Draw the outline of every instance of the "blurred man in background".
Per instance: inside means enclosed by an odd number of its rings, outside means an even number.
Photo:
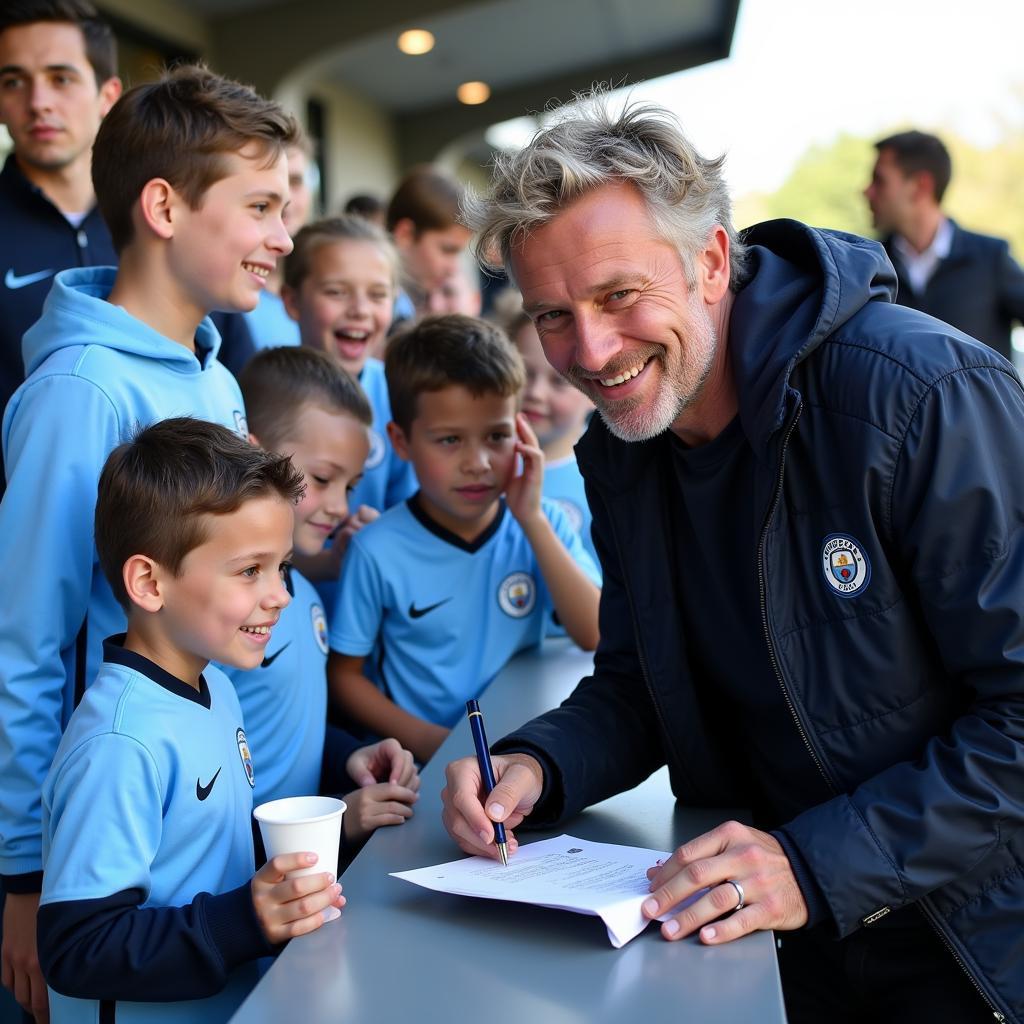
[[[864,193],[888,254],[896,269],[899,283],[897,302],[933,315],[992,347],[1006,358],[1011,360],[1011,322],[1024,320],[1024,272],[1012,257],[1006,240],[966,231],[942,213],[941,202],[951,178],[952,165],[947,149],[938,137],[918,131],[907,131],[876,141],[877,156],[871,181]]]

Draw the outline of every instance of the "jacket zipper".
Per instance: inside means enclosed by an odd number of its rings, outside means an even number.
[[[767,615],[765,564],[765,551],[768,531],[781,498],[786,452],[790,439],[802,412],[802,401],[784,435],[780,456],[780,463],[775,492],[772,503],[767,514],[759,548],[758,561],[758,575],[763,628],[770,659],[787,706],[808,751],[831,792],[835,794],[837,790],[815,750],[790,698],[772,640]],[[922,912],[942,942],[990,1010],[996,1021],[1002,1022],[1007,1019],[993,1004],[972,974],[941,927],[926,899],[919,901]]]
[[[766,516],[758,550],[758,580],[763,630],[771,663],[787,707],[797,727],[801,739],[832,794],[836,794],[837,790],[812,744],[789,694],[777,657],[768,622],[765,568],[765,552],[768,533],[781,497],[787,447],[802,412],[801,401],[784,435],[780,455],[780,462],[773,499]]]
[[[996,1021],[1003,1022],[1007,1019],[996,1007],[988,997],[967,966],[941,927],[937,914],[931,907],[927,898],[920,900],[918,904],[922,913],[939,938],[990,1010]]]

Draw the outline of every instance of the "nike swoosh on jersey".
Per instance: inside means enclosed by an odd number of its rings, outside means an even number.
[[[46,279],[55,273],[53,269],[49,269],[24,275],[15,275],[13,268],[9,268],[6,273],[4,280],[6,287],[13,290],[22,288]]]
[[[412,602],[409,608],[409,616],[414,619],[418,619],[441,606],[449,602],[452,598],[450,597],[424,608],[416,608]]]
[[[273,654],[265,657],[261,664],[262,668],[270,667],[272,664],[282,652],[290,646],[290,641],[289,641]]]
[[[217,772],[205,786],[201,785],[200,781],[197,777],[196,790],[196,795],[199,801],[205,801],[210,794],[222,768],[218,768]]]

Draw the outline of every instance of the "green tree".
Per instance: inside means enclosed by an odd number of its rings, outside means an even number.
[[[862,193],[869,179],[873,162],[873,150],[866,140],[842,133],[832,144],[812,146],[798,162],[784,184],[773,194],[763,197],[763,206],[768,216],[795,218],[816,226],[835,228],[860,234],[869,234],[871,229],[870,218]]]

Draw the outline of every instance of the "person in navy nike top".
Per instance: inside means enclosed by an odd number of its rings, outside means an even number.
[[[44,868],[37,941],[55,1024],[101,1020],[219,1022],[230,1017],[258,977],[256,961],[293,936],[305,934],[337,917],[344,902],[333,863],[310,875],[288,878],[287,873],[315,864],[315,853],[277,855],[255,873],[251,825],[252,794],[260,753],[250,749],[233,684],[209,661],[255,669],[266,656],[278,619],[291,600],[284,582],[292,545],[293,507],[303,492],[302,476],[286,457],[265,453],[223,426],[180,416],[149,426],[110,454],[100,479],[96,516],[97,549],[108,582],[127,614],[127,632],[107,639],[101,670],[72,715],[43,788]]]
[[[4,4],[0,19],[0,122],[6,126],[13,145],[0,174],[0,274],[0,411],[25,377],[21,337],[38,318],[56,272],[74,266],[111,265],[118,261],[97,206],[90,171],[92,145],[101,121],[121,93],[115,37],[88,0],[15,0]]]

